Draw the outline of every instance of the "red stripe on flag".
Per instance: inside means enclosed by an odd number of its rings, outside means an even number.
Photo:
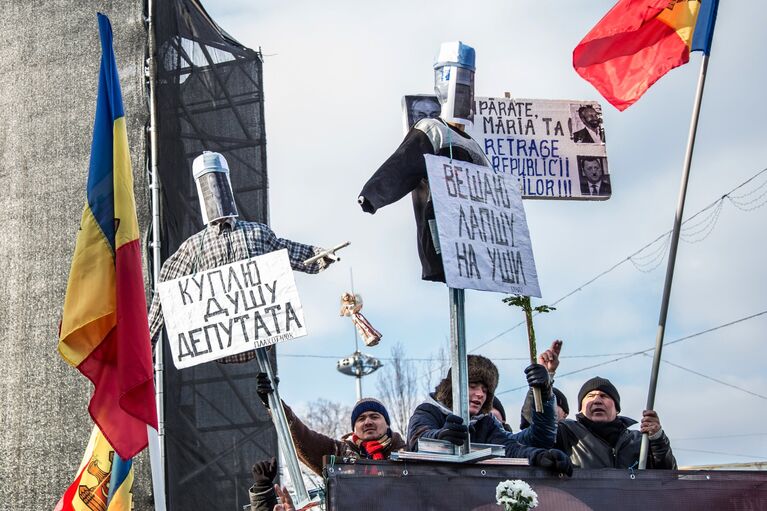
[[[671,69],[689,61],[689,48],[672,27],[658,20],[658,16],[668,4],[668,0],[620,0],[584,38],[573,52],[573,65],[577,73],[591,83],[617,110],[623,110],[638,100],[650,86]]]
[[[146,425],[157,428],[157,419],[155,405],[151,350],[149,340],[139,241],[134,240],[119,247],[115,255],[116,264],[117,324],[97,347],[78,367],[82,374],[91,380],[95,387],[89,406],[89,411],[94,421],[118,454],[124,459],[132,458],[148,445]]]
[[[54,509],[54,511],[76,511],[73,505],[73,501],[77,493],[83,473],[87,468],[87,464],[78,474],[73,483],[69,486],[60,500]]]

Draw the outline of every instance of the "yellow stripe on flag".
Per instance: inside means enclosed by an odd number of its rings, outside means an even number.
[[[693,35],[698,13],[700,8],[700,0],[670,0],[669,4],[656,18],[676,31],[677,34],[688,47],[691,47]]]
[[[139,239],[139,232],[133,196],[133,180],[125,121],[125,117],[120,117],[114,121],[113,131],[114,135],[114,150],[113,154],[114,176],[114,211],[115,217],[119,222],[115,235],[115,246],[116,250],[127,243]]]
[[[58,349],[65,360],[76,368],[100,343],[116,323],[116,308],[114,258],[110,247],[89,207],[86,205],[82,217],[71,267],[64,304]]]
[[[122,483],[119,487],[109,503],[107,511],[131,511],[132,495],[131,490],[134,478],[133,468],[132,468]]]

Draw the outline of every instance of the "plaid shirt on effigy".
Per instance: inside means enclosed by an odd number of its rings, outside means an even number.
[[[184,241],[175,253],[166,260],[161,269],[159,281],[163,282],[256,256],[282,249],[287,249],[292,270],[307,273],[317,273],[328,266],[325,258],[306,266],[303,261],[323,251],[323,248],[306,245],[277,237],[267,225],[253,222],[235,221],[233,228],[230,221],[208,227]],[[159,294],[155,291],[149,312],[149,329],[153,347],[158,341],[164,322]],[[226,363],[246,362],[255,358],[255,350],[221,358],[217,362]]]

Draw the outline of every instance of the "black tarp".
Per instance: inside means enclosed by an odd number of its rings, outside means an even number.
[[[198,1],[190,0],[166,0],[156,3],[155,19],[158,63],[157,90],[159,150],[158,162],[161,190],[161,249],[163,262],[186,239],[203,228],[191,168],[192,160],[204,150],[220,151],[227,159],[240,219],[268,223],[268,206],[262,84],[262,61],[260,53],[243,46],[217,26]],[[164,381],[166,450],[166,475],[168,510],[240,510],[247,501],[247,489],[252,483],[251,467],[254,462],[274,455],[277,450],[276,435],[272,424],[255,393],[256,363],[225,365],[210,363],[179,371],[166,362]],[[165,340],[165,362],[172,360]]]
[[[500,481],[519,479],[531,485],[538,495],[539,505],[534,511],[598,511],[605,510],[636,511],[661,510],[686,511],[714,510],[721,511],[754,511],[767,509],[767,472],[725,471],[678,471],[656,470],[632,471],[615,469],[595,470],[576,470],[571,478],[554,476],[540,469],[491,465],[466,465],[447,463],[361,461],[353,464],[336,463],[326,466],[328,510],[337,511],[353,509],[357,511],[402,510],[454,510],[497,511],[501,509],[496,503],[495,489]]]

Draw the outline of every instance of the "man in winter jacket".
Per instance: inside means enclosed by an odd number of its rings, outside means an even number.
[[[284,402],[282,403],[299,459],[315,473],[322,476],[322,458],[326,455],[332,455],[342,458],[384,460],[389,458],[391,453],[405,447],[405,442],[399,434],[391,431],[389,414],[384,405],[378,400],[371,398],[364,398],[356,403],[351,414],[351,432],[338,439],[334,439],[312,430],[304,424]],[[257,393],[268,410],[268,395],[273,389],[266,373],[258,373],[257,378]]]
[[[677,465],[670,446],[670,441],[663,431],[657,413],[652,410],[644,410],[639,431],[627,429],[638,422],[633,419],[617,415],[620,411],[620,396],[616,387],[607,379],[596,376],[584,383],[579,392],[578,399],[580,413],[576,414],[576,420],[564,420],[559,423],[557,433],[556,448],[563,450],[570,458],[574,466],[582,468],[636,468],[638,464],[642,433],[648,433],[650,442],[647,464],[647,468],[664,469],[676,469]]]
[[[529,386],[540,388],[544,404],[544,412],[535,412],[532,426],[517,434],[506,431],[501,424],[491,413],[495,391],[498,381],[498,372],[494,363],[487,358],[477,355],[468,355],[469,385],[469,411],[471,418],[470,425],[463,424],[463,419],[452,413],[452,381],[450,372],[437,386],[426,402],[418,406],[411,417],[408,428],[408,449],[416,451],[418,438],[443,439],[460,446],[468,436],[472,442],[505,445],[506,456],[527,458],[531,465],[547,468],[555,472],[571,475],[573,467],[564,452],[552,449],[556,436],[555,402],[546,368],[539,364],[532,364],[525,370]]]

